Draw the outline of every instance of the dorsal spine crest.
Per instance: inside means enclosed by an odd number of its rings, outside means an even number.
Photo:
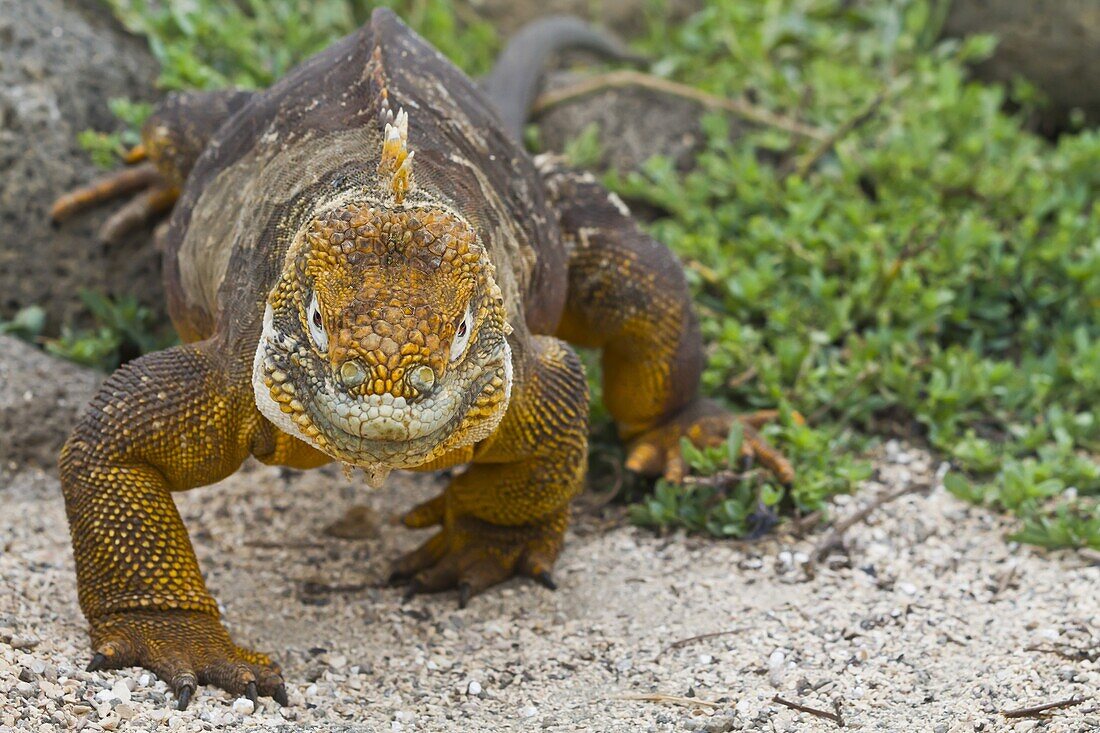
[[[383,187],[393,195],[395,204],[403,204],[406,194],[414,188],[415,184],[412,167],[414,153],[408,150],[408,115],[402,107],[393,120],[385,122],[384,139],[382,153],[378,166],[378,174],[382,179]]]

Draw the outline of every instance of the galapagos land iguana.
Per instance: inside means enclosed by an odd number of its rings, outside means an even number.
[[[530,158],[517,140],[531,95],[514,45],[482,90],[384,8],[361,29],[303,63],[264,92],[198,92],[168,97],[145,125],[141,152],[149,161],[59,200],[58,218],[120,192],[138,192],[108,224],[117,231],[158,211],[172,210],[161,236],[169,311],[183,344],[130,361],[108,379],[76,426],[60,457],[61,479],[73,544],[80,605],[89,623],[94,654],[89,670],[141,665],[166,680],[184,708],[200,683],[287,703],[279,665],[229,639],[171,495],[233,474],[249,455],[268,463],[307,469],[334,461],[361,468],[376,485],[393,469],[429,470],[465,465],[441,494],[402,517],[409,528],[440,526],[436,534],[396,563],[394,574],[417,593],[457,589],[461,601],[518,573],[553,589],[551,573],[567,528],[570,499],[581,489],[586,466],[588,395],[582,365],[568,344],[601,349],[604,400],[627,447],[627,468],[646,474],[682,475],[681,437],[702,445],[722,442],[735,417],[697,393],[704,355],[688,289],[677,259],[633,223],[625,206],[591,177],[548,157]],[[789,464],[757,437],[758,416],[745,416],[746,448],[783,481],[793,478]],[[560,21],[559,45],[600,45],[573,21]],[[538,62],[555,43],[535,44]]]

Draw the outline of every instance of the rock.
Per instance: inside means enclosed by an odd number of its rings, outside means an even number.
[[[688,170],[693,167],[695,158],[707,141],[699,121],[705,110],[697,103],[678,96],[635,87],[607,89],[564,102],[547,110],[536,118],[542,150],[550,152],[563,152],[568,143],[580,135],[591,125],[595,124],[601,157],[589,168],[637,171],[649,158],[659,154],[668,158],[678,170]],[[583,76],[572,73],[553,73],[548,76],[544,89],[550,90],[563,88],[582,80]],[[731,140],[742,136],[749,127],[746,123],[733,116],[728,116]]]
[[[1080,108],[1092,125],[1100,121],[1100,4],[1092,0],[953,0],[942,32],[951,37],[990,33],[1000,38],[994,57],[976,67],[977,75],[986,80],[1008,82],[1018,75],[1026,77],[1051,100],[1050,108],[1042,112],[1040,123],[1047,132],[1065,127],[1071,109]]]
[[[18,635],[13,635],[8,643],[13,649],[20,650],[29,650],[33,649],[38,645],[39,641],[38,639],[28,636]]]
[[[365,505],[354,505],[348,509],[343,517],[325,527],[324,534],[343,539],[368,539],[378,537],[381,521],[376,511]]]
[[[76,135],[84,129],[112,130],[119,125],[107,107],[109,98],[154,99],[152,82],[157,68],[143,41],[126,33],[118,25],[105,4],[85,1],[43,0],[0,0],[0,171],[0,289],[0,318],[8,318],[21,307],[36,303],[46,310],[49,331],[55,332],[59,323],[77,321],[86,310],[78,295],[83,288],[115,294],[132,293],[158,313],[165,313],[157,255],[147,232],[136,235],[117,248],[98,245],[93,234],[110,210],[105,208],[52,229],[47,213],[55,197],[102,174],[77,143]]]
[[[232,711],[239,715],[250,715],[255,711],[255,706],[251,699],[241,697],[235,700],[232,705]]]
[[[735,729],[737,721],[735,717],[724,715],[717,715],[706,721],[702,729],[707,733],[727,733]]]
[[[55,469],[59,451],[72,428],[78,414],[90,400],[101,378],[97,373],[51,356],[24,342],[8,336],[0,335],[0,436],[0,466],[12,460],[18,464],[31,464],[51,470]],[[14,635],[9,643],[16,649],[33,648],[37,640]]]
[[[111,690],[111,699],[126,703],[130,702],[131,698],[131,693],[130,689],[127,685],[125,680],[119,679],[114,684]]]

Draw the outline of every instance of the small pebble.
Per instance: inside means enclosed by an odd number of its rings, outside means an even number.
[[[33,649],[39,644],[39,640],[29,636],[17,635],[13,635],[9,643],[12,648],[18,650],[29,650]]]
[[[231,708],[233,712],[239,715],[251,715],[255,709],[254,703],[249,699],[245,697],[241,697],[236,699],[233,703]]]

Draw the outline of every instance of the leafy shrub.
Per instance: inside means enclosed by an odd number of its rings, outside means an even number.
[[[665,40],[653,36],[647,50],[662,57],[660,72],[718,95],[752,95],[764,106],[833,131],[862,115],[878,94],[885,98],[868,120],[837,141],[805,177],[793,172],[817,145],[768,128],[731,142],[725,118],[712,114],[704,120],[708,141],[694,171],[682,176],[657,157],[639,174],[609,177],[609,183],[623,195],[667,212],[651,229],[687,262],[712,355],[704,382],[708,391],[744,406],[793,405],[814,418],[804,434],[816,437],[816,459],[853,447],[849,427],[868,435],[912,427],[956,467],[946,485],[960,496],[1018,514],[1024,522],[1016,538],[1041,545],[1100,545],[1100,469],[1094,459],[1100,436],[1094,409],[1100,398],[1100,168],[1100,133],[1087,129],[1050,142],[1025,130],[1021,122],[1036,96],[1009,100],[1003,88],[970,82],[964,65],[990,54],[992,38],[933,42],[934,4],[922,1],[843,3],[828,0],[788,0],[768,3],[711,3]],[[662,506],[635,510],[642,521],[702,528],[680,508],[691,492],[660,487],[655,496]],[[1024,107],[1018,115],[1005,112],[1006,100]],[[791,451],[790,436],[778,436],[778,444]],[[804,474],[808,455],[795,461]],[[663,510],[678,501],[676,517]]]

